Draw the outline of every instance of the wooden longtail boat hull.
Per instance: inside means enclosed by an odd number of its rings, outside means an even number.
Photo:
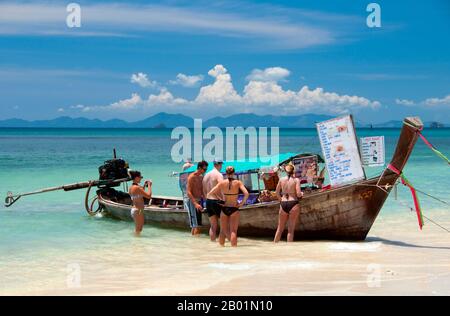
[[[379,178],[375,178],[359,184],[328,191],[308,194],[300,201],[301,210],[296,230],[296,239],[359,240],[364,240],[376,218],[388,194],[375,186]],[[279,207],[279,202],[268,202],[243,207],[240,211],[239,235],[251,237],[274,237],[277,226]],[[149,206],[144,209],[145,224],[154,224],[169,228],[188,229],[189,225],[187,212],[182,208],[178,209]],[[126,204],[114,202],[102,197],[100,202],[107,213],[114,218],[131,221],[130,206]],[[391,173],[388,177],[391,183],[395,183],[397,176]],[[209,223],[208,217],[204,213],[202,220],[206,227]],[[183,200],[171,198],[170,201],[183,205]],[[170,198],[154,198],[169,201]]]
[[[299,202],[301,210],[295,236],[296,240],[304,239],[341,240],[364,240],[371,228],[391,190],[399,176],[387,168],[380,176],[353,184],[347,185],[321,192],[316,192],[305,194],[304,198]],[[279,207],[279,202],[269,202],[244,206],[240,211],[240,219],[238,235],[246,237],[273,237],[277,228]],[[183,199],[164,197],[154,197],[151,205],[144,209],[145,222],[171,228],[189,229],[187,210],[183,209]],[[417,131],[423,127],[419,118],[407,118],[405,122],[391,164],[397,169],[401,171],[405,165],[417,140]],[[99,192],[99,202],[105,212],[114,218],[125,220],[132,220],[130,213],[129,197],[113,201]],[[203,213],[203,225],[208,226],[209,222],[207,216]]]

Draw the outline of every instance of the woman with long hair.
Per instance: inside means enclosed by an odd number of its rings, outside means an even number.
[[[286,177],[284,177],[277,183],[276,194],[280,201],[280,205],[278,227],[275,235],[274,242],[279,242],[284,231],[287,223],[288,229],[287,241],[291,243],[294,239],[295,228],[300,211],[299,200],[303,195],[301,191],[300,180],[294,177],[295,171],[294,165],[290,164],[285,166]]]
[[[239,208],[246,204],[249,194],[243,183],[235,178],[235,168],[229,165],[226,169],[226,180],[219,183],[211,190],[210,194],[222,195],[224,198],[220,220],[220,231],[219,242],[221,246],[224,246],[226,237],[230,230],[230,240],[233,247],[237,246],[237,234],[239,223]],[[238,199],[240,192],[244,195],[242,200],[239,204]]]

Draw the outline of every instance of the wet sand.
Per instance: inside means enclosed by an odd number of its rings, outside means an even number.
[[[274,244],[267,240],[239,239],[239,248],[221,247],[204,237],[190,237],[187,233],[174,232],[161,238],[146,236],[139,238],[130,238],[128,242],[114,246],[88,245],[81,251],[69,251],[61,253],[59,249],[50,249],[33,260],[26,262],[20,260],[3,263],[0,268],[0,294],[21,295],[227,295],[450,295],[450,234],[430,223],[426,224],[423,231],[419,231],[414,214],[402,211],[396,215],[380,216],[365,242],[340,242],[326,241],[285,243]],[[450,227],[450,215],[445,211],[433,213],[433,217],[446,227]]]

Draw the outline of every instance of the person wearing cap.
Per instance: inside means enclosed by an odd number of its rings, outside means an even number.
[[[152,184],[151,180],[146,180],[143,188],[139,184],[143,178],[139,171],[130,171],[129,173],[130,177],[133,182],[132,186],[129,189],[129,194],[132,201],[131,217],[132,217],[135,223],[135,235],[138,236],[141,234],[145,220],[144,213],[145,204],[144,199],[151,199],[152,193]],[[148,187],[148,192],[145,191],[145,185],[149,186]]]
[[[187,158],[185,163],[182,167],[182,171],[184,171],[188,169],[193,166],[193,164],[191,158]]]
[[[223,194],[211,193],[209,192],[220,182],[224,180],[221,170],[223,165],[223,161],[219,158],[215,158],[213,162],[214,168],[205,175],[203,179],[203,185],[204,195],[206,198],[206,212],[208,215],[210,223],[210,228],[209,233],[211,241],[215,241],[217,236],[218,226],[218,221],[220,217],[221,208],[221,204],[223,204]]]

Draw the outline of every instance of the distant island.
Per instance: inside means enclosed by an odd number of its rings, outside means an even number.
[[[61,117],[55,119],[30,121],[19,119],[0,120],[0,128],[173,128],[179,126],[193,127],[193,118],[182,114],[172,114],[161,112],[142,120],[134,122],[129,122],[119,119],[105,120],[81,118]],[[219,127],[238,126],[246,127],[253,126],[258,127],[265,126],[269,127],[276,126],[283,126],[283,128],[315,128],[315,123],[333,118],[333,116],[326,115],[308,114],[292,116],[259,115],[246,113],[244,114],[236,114],[226,117],[215,117],[203,121],[203,127],[215,126]],[[355,124],[357,128],[399,128],[403,125],[401,120],[375,124],[372,124],[356,121]],[[438,122],[424,122],[425,126],[431,128],[441,128],[450,127],[450,124],[446,124]]]

